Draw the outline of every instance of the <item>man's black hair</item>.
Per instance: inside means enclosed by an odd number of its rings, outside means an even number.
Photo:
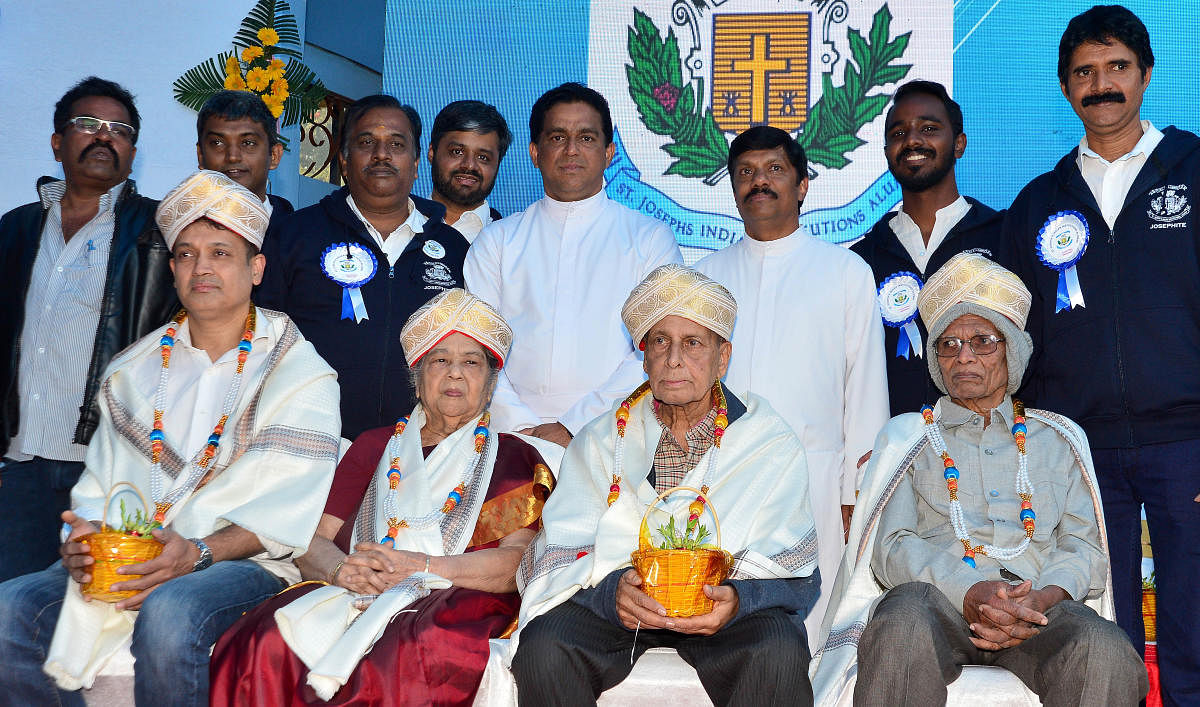
[[[907,83],[898,88],[893,98],[892,105],[888,112],[885,123],[890,122],[892,112],[901,101],[914,95],[928,95],[942,102],[948,116],[955,137],[963,133],[964,126],[963,115],[960,105],[951,98],[943,85],[936,82],[924,80],[915,80]]]
[[[788,132],[772,126],[761,125],[749,128],[734,139],[730,145],[727,163],[727,168],[732,176],[735,159],[742,154],[751,151],[768,150],[782,146],[789,161],[795,169],[797,174],[796,179],[799,184],[807,175],[807,159],[804,150]]]
[[[420,141],[422,126],[420,117],[415,108],[407,104],[403,104],[393,96],[382,94],[374,94],[363,97],[348,106],[343,116],[340,151],[344,158],[348,158],[351,144],[351,133],[355,130],[360,119],[369,111],[378,108],[387,108],[400,110],[406,115],[412,127],[413,137],[413,142],[412,146],[414,158],[419,160],[420,150]]]
[[[496,133],[498,141],[499,159],[503,159],[512,140],[512,134],[504,118],[494,106],[477,100],[459,100],[446,105],[436,116],[432,126],[430,137],[430,145],[435,151],[442,137],[448,132],[467,131],[481,134]]]
[[[544,128],[545,116],[553,106],[564,103],[587,103],[600,114],[606,146],[612,144],[614,131],[610,110],[607,100],[595,90],[576,82],[568,82],[547,91],[538,98],[532,108],[529,123],[531,144],[537,142]]]
[[[1154,66],[1154,58],[1147,29],[1141,20],[1128,9],[1120,5],[1097,5],[1071,19],[1061,38],[1059,47],[1058,74],[1061,84],[1068,85],[1071,58],[1075,50],[1081,45],[1088,42],[1109,45],[1115,40],[1125,45],[1135,53],[1144,80],[1148,69]]]
[[[56,103],[53,116],[54,132],[60,134],[73,117],[74,104],[82,99],[92,97],[108,97],[123,105],[129,115],[129,123],[136,130],[132,140],[135,145],[140,132],[140,116],[135,106],[132,94],[117,83],[94,76],[90,76],[82,80],[67,91]]]
[[[276,128],[276,120],[261,98],[257,94],[247,91],[222,90],[211,97],[203,106],[199,112],[197,120],[197,132],[198,142],[203,139],[206,122],[213,116],[229,121],[246,118],[260,125],[263,129],[271,146],[280,142]]]

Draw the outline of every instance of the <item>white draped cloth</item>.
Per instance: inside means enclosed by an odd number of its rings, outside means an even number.
[[[566,601],[578,590],[597,586],[611,571],[631,565],[630,555],[638,546],[638,532],[644,511],[658,496],[647,479],[662,430],[647,395],[631,409],[624,441],[624,467],[618,499],[610,506],[606,505],[614,469],[616,426],[612,411],[594,420],[576,436],[566,451],[557,487],[543,510],[543,526],[524,556],[516,579],[523,595],[518,630],[504,648],[503,663],[510,666],[522,628],[535,618]],[[817,538],[808,504],[808,477],[803,446],[788,426],[761,397],[750,394],[742,397],[748,410],[728,426],[719,449],[713,446],[681,483],[696,488],[709,485],[708,500],[721,522],[721,546],[734,555],[733,579],[772,579],[810,576],[816,567]],[[651,529],[665,522],[667,512],[684,519],[695,494],[679,493],[668,497],[649,518]],[[707,479],[708,459],[718,453],[716,471]]]
[[[895,490],[928,443],[921,414],[908,413],[893,418],[878,436],[872,458],[867,465],[859,505],[851,523],[849,543],[832,589],[833,600],[823,622],[809,670],[816,704],[850,706],[857,675],[857,656],[858,644],[874,606],[886,591],[874,577],[870,565],[880,519]],[[1055,430],[1072,447],[1076,464],[1070,473],[1080,473],[1091,495],[1102,549],[1107,552],[1108,546],[1099,491],[1089,447],[1083,432],[1075,423],[1061,415],[1029,408],[1026,417],[1044,424]],[[1113,619],[1111,569],[1107,573],[1104,592],[1086,601],[1103,618]],[[988,702],[988,695],[979,695],[981,701]]]
[[[434,556],[463,554],[472,536],[490,483],[498,448],[498,433],[490,432],[483,453],[476,459],[474,422],[463,426],[440,442],[427,458],[423,456],[420,432],[427,419],[423,408],[418,403],[397,443],[391,443],[380,459],[355,523],[351,543],[377,542],[388,533],[388,515],[383,502],[389,491],[388,473],[393,455],[400,458],[401,479],[396,496],[397,518],[415,519],[440,510],[449,493],[461,482],[466,489],[456,507],[429,525],[414,524],[399,531],[394,548]],[[286,643],[309,669],[307,682],[322,699],[328,700],[344,685],[364,655],[372,648],[393,618],[415,601],[429,595],[432,590],[452,587],[450,580],[430,572],[417,572],[378,596],[359,595],[330,584],[307,594],[275,611],[276,622]],[[537,446],[549,466],[557,467],[556,445]]]
[[[577,202],[559,202],[544,196],[524,211],[490,224],[478,235],[466,257],[464,272],[467,289],[499,310],[514,332],[513,346],[491,403],[494,428],[501,431],[516,430],[558,420],[574,434],[645,380],[640,354],[620,319],[621,306],[634,287],[659,265],[684,262],[671,231],[662,223],[610,200],[603,191]]]
[[[876,289],[871,269],[856,253],[811,237],[799,230],[784,238],[766,243],[746,238],[701,260],[695,267],[730,290],[738,304],[731,361],[725,381],[734,390],[749,390],[765,397],[798,435],[807,454],[812,508],[817,530],[823,584],[821,597],[805,621],[809,637],[816,636],[829,598],[829,584],[836,573],[844,544],[840,505],[855,503],[859,458],[871,449],[874,438],[888,419],[889,409],[881,320],[876,303]]]
[[[164,526],[186,537],[205,537],[231,524],[256,534],[268,550],[250,559],[289,582],[300,578],[290,558],[304,553],[320,519],[337,461],[340,427],[336,375],[286,315],[258,308],[256,333],[268,338],[257,337],[252,355],[266,358],[246,376],[212,464],[210,481],[172,506],[166,515]],[[147,360],[158,360],[165,325],[112,359],[100,391],[101,421],[88,449],[85,471],[72,491],[72,508],[84,518],[99,518],[108,490],[119,481],[130,482],[149,497],[151,486],[150,436],[157,378],[137,375]],[[137,611],[117,611],[111,603],[83,601],[79,583],[68,579],[65,598],[44,669],[66,690],[89,687],[108,660],[131,635]],[[184,450],[171,421],[171,398],[167,399],[163,459],[164,488],[170,488],[174,477],[187,474],[183,455],[190,459],[195,449]]]

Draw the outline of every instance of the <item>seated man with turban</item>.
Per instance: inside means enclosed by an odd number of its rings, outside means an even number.
[[[621,312],[624,323],[643,351],[648,380],[610,412],[590,422],[571,443],[564,458],[559,487],[543,512],[543,528],[524,557],[517,581],[524,591],[512,665],[521,704],[593,705],[599,694],[626,679],[636,658],[652,647],[672,647],[697,670],[705,690],[716,704],[812,704],[806,669],[810,657],[803,621],[819,595],[816,533],[810,509],[804,448],[791,429],[760,396],[740,390],[737,396],[720,382],[729,362],[736,302],[723,286],[694,270],[675,264],[657,267],[631,292]],[[701,591],[714,602],[709,614],[673,617],[642,589],[643,580],[630,565],[644,514],[660,494],[679,485],[702,491],[669,495],[651,520],[650,529],[668,524],[667,512],[682,529],[695,525],[682,519],[696,515],[707,525],[710,511],[720,521],[720,546],[733,554],[731,578]]]
[[[1047,705],[1135,705],[1147,689],[1146,671],[1124,633],[1113,623],[1106,541],[1087,439],[1075,422],[1051,412],[1026,408],[1009,394],[1017,390],[1033,349],[1024,327],[1032,298],[1018,277],[982,256],[966,253],[954,256],[927,281],[918,298],[920,314],[930,332],[925,353],[934,383],[946,394],[933,405],[891,419],[878,438],[859,502],[867,512],[856,514],[831,609],[831,631],[815,671],[818,699],[830,705],[848,697],[857,639],[857,681],[853,691],[854,705],[930,705],[946,703],[948,687],[967,664],[999,666],[1012,672]],[[975,695],[984,703],[999,695]]]
[[[391,425],[361,433],[339,464],[324,514],[308,553],[296,560],[306,581],[250,612],[222,637],[213,654],[212,705],[389,704],[471,704],[487,662],[489,639],[501,636],[513,624],[520,601],[515,584],[515,568],[539,525],[542,506],[554,483],[550,465],[557,466],[564,450],[557,444],[495,432],[490,423],[489,403],[512,340],[512,330],[494,308],[458,287],[439,294],[414,312],[399,334],[419,399],[414,411]]]
[[[83,704],[80,687],[90,687],[107,660],[129,640],[135,661],[134,685],[137,704],[192,705],[208,703],[210,646],[241,614],[300,578],[290,558],[305,551],[319,520],[337,460],[340,427],[336,376],[287,316],[253,306],[250,293],[266,266],[259,249],[269,218],[259,198],[221,173],[201,170],[164,197],[155,217],[170,250],[176,290],[183,307],[173,320],[114,358],[102,380],[99,427],[89,446],[83,474],[71,493],[71,509],[63,512],[62,564],[0,584],[0,693],[17,705]],[[131,578],[111,585],[114,591],[128,590],[133,595],[111,604],[81,594],[81,585],[108,575],[89,553],[91,534],[141,510],[142,501],[118,484],[131,484],[148,502],[147,515],[162,527],[151,532],[163,545],[159,556],[115,570]]]

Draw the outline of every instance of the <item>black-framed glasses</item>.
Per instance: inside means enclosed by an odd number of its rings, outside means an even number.
[[[133,126],[122,122],[101,119],[90,116],[76,116],[67,121],[66,125],[73,126],[80,134],[91,135],[97,134],[102,128],[114,136],[131,142],[138,131]]]
[[[980,334],[966,339],[955,337],[942,337],[934,341],[934,348],[937,356],[945,358],[956,357],[960,354],[964,343],[968,345],[973,353],[977,355],[987,355],[995,352],[1005,340],[993,334],[984,335]]]

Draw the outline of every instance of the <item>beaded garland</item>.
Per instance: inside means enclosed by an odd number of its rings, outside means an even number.
[[[632,406],[637,404],[650,390],[649,382],[645,382],[621,403],[615,414],[617,437],[614,452],[614,470],[606,505],[611,506],[619,498],[623,469],[623,451],[625,431]],[[715,469],[722,438],[729,424],[727,402],[721,386],[718,381],[712,388],[711,395],[718,412],[714,421],[714,449],[709,456],[709,461],[701,484],[701,493],[707,496],[709,489],[708,483]],[[689,514],[686,528],[688,532],[693,531],[706,503],[700,495],[695,500],[689,504]]]
[[[179,499],[188,494],[200,480],[215,456],[226,424],[238,397],[246,361],[252,349],[252,341],[256,324],[256,307],[251,303],[247,314],[243,336],[238,345],[237,366],[219,418],[204,446],[189,463],[189,473],[185,483],[164,497],[162,493],[162,475],[161,460],[165,438],[163,427],[170,360],[177,332],[186,319],[187,313],[184,308],[179,311],[160,339],[161,366],[159,381],[155,397],[155,405],[152,429],[149,435],[152,465],[151,476],[151,491],[155,504],[154,520],[162,525],[168,511]]]
[[[439,521],[440,517],[451,512],[462,502],[466,489],[465,476],[449,493],[441,509],[412,520],[399,518],[397,508],[398,486],[401,479],[400,460],[397,447],[400,438],[408,423],[408,417],[400,417],[395,425],[393,434],[388,443],[388,450],[392,456],[387,474],[388,484],[388,493],[384,500],[384,510],[387,515],[388,530],[379,543],[393,546],[400,528],[426,528]],[[478,421],[474,431],[475,456],[467,467],[467,473],[478,465],[479,459],[485,448],[489,434],[490,413],[486,410]]]
[[[1021,555],[1028,546],[1034,533],[1036,516],[1032,504],[1033,488],[1028,475],[1026,445],[1027,430],[1023,404],[1014,399],[1013,404],[1014,423],[1011,432],[1018,449],[1018,469],[1016,477],[1016,491],[1021,500],[1019,517],[1026,535],[1016,547],[1004,548],[988,544],[973,545],[966,529],[962,508],[957,496],[959,471],[949,454],[943,437],[933,415],[933,407],[927,404],[920,409],[925,425],[925,434],[935,452],[942,458],[944,465],[944,474],[950,499],[950,517],[956,536],[964,546],[963,563],[976,567],[975,556],[980,554],[1000,560],[1011,560]]]

